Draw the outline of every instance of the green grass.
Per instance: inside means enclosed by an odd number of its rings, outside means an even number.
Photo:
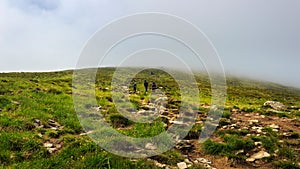
[[[230,156],[236,153],[236,151],[241,150],[249,151],[254,148],[254,144],[253,140],[249,139],[250,138],[245,139],[238,137],[240,136],[234,135],[229,135],[227,134],[223,136],[223,139],[224,143],[219,143],[211,141],[210,139],[204,142],[203,147],[204,151],[209,154],[216,155],[228,155]]]
[[[101,168],[156,168],[153,162],[143,159],[135,160],[114,155],[102,149],[85,136],[78,136],[84,131],[79,121],[73,105],[72,92],[77,86],[72,86],[73,71],[64,71],[60,72],[40,73],[0,73],[0,168]],[[280,101],[286,105],[300,106],[300,90],[275,84],[230,77],[227,81],[227,97],[223,119],[229,119],[232,115],[231,108],[237,108],[245,112],[259,112],[269,115],[291,118],[300,118],[300,112],[295,109],[291,112],[275,113],[262,106],[265,101],[270,100]],[[101,106],[100,112],[107,121],[120,132],[128,136],[140,138],[154,136],[166,130],[165,123],[159,118],[151,123],[135,123],[121,116],[112,102],[112,96],[109,90],[113,73],[115,68],[101,68],[97,73],[95,89],[97,105],[94,105],[88,101],[85,108],[89,110],[95,106]],[[268,129],[264,129],[269,133],[268,137],[251,138],[244,138],[248,131],[228,131],[218,133],[222,138],[223,143],[219,143],[208,140],[203,145],[205,152],[209,154],[229,156],[230,158],[241,159],[245,157],[235,155],[236,151],[243,149],[249,152],[253,147],[254,140],[262,141],[264,147],[274,152],[278,149],[280,158],[288,158],[292,160],[285,162],[274,161],[274,165],[283,168],[293,168],[297,167],[295,155],[300,155],[290,147],[282,147],[278,142],[278,136]],[[181,107],[181,96],[178,84],[170,75],[160,70],[150,69],[139,73],[133,78],[137,83],[138,93],[131,95],[130,99],[134,109],[142,108],[142,102],[148,102],[151,98],[150,91],[145,94],[143,84],[144,78],[150,83],[155,81],[158,87],[162,87],[162,92],[169,98],[167,108],[177,109]],[[200,105],[211,104],[211,85],[206,74],[195,74],[200,94]],[[154,157],[158,161],[175,166],[177,162],[181,162],[184,158],[182,154],[175,150],[170,150],[165,153]],[[43,146],[43,143],[51,139],[63,142],[63,148],[54,154],[50,154]],[[48,119],[52,119],[64,127],[60,130],[56,131],[46,128],[34,128],[34,119],[39,119],[43,125],[47,126]],[[188,138],[197,139],[202,129],[203,125],[195,125],[188,134]],[[205,115],[208,109],[201,107],[198,113]],[[293,133],[293,139],[299,139],[299,133]],[[93,118],[98,118],[86,112],[81,112],[82,115],[89,115]],[[151,70],[155,75],[150,75]],[[129,107],[124,103],[123,107]],[[202,168],[195,165],[194,168]]]

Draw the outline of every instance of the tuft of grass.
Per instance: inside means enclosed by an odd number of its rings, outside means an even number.
[[[292,148],[285,146],[281,147],[283,148],[279,148],[278,155],[279,157],[287,159],[291,161],[294,161],[294,163],[297,159],[298,155]]]
[[[171,150],[166,153],[161,154],[156,156],[151,157],[151,159],[155,160],[163,164],[172,165],[172,166],[176,166],[176,164],[183,161],[184,159],[184,158],[179,151],[175,150]]]
[[[204,142],[203,145],[203,146],[205,153],[215,155],[227,155],[234,157],[236,151],[240,150],[249,151],[253,149],[255,147],[254,144],[253,140],[249,139],[250,138],[244,139],[239,138],[239,136],[235,135],[225,135],[223,138],[223,139],[225,143],[219,143],[211,141],[210,139]]]
[[[225,109],[222,115],[222,119],[223,118],[229,119],[231,117],[232,113],[230,111],[226,110]]]
[[[199,139],[201,131],[202,131],[202,125],[196,124],[195,124],[189,132],[185,139]]]
[[[221,155],[223,154],[225,149],[226,149],[226,145],[224,144],[219,143],[215,142],[213,142],[213,141],[209,139],[207,140],[203,143],[203,146],[205,153],[213,155]]]
[[[133,127],[128,130],[126,130],[120,131],[123,133],[129,136],[138,138],[151,137],[155,136],[165,131],[165,127],[163,122],[159,121],[155,121],[151,123],[135,123]]]
[[[300,134],[295,132],[291,133],[291,134],[290,138],[295,139],[299,139],[300,138]]]
[[[217,135],[223,136],[227,134],[230,134],[240,136],[240,137],[245,136],[248,134],[249,134],[249,130],[219,130],[215,133],[217,133]]]
[[[132,122],[123,116],[119,114],[113,114],[109,116],[109,119],[111,123],[113,126],[113,127],[117,128],[122,127],[126,127],[132,124]]]
[[[300,169],[300,167],[298,163],[289,161],[274,161],[273,164],[275,166],[282,169]]]

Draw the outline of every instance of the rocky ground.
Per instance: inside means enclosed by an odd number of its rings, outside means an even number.
[[[300,128],[300,124],[297,118],[282,117],[278,116],[282,110],[295,109],[299,109],[296,107],[288,107],[279,102],[269,101],[263,105],[269,107],[268,112],[272,112],[274,114],[269,115],[265,113],[255,112],[245,112],[236,108],[230,108],[230,116],[221,118],[217,130],[210,139],[215,142],[222,144],[224,143],[221,138],[217,133],[236,133],[240,132],[245,134],[240,135],[241,138],[262,137],[269,137],[269,132],[274,133],[278,138],[278,143],[281,144],[288,143],[299,156],[300,152],[300,142],[299,138]],[[175,149],[179,150],[185,158],[182,162],[177,163],[177,166],[173,166],[165,164],[158,158],[154,157],[148,158],[148,160],[154,162],[157,167],[161,168],[170,169],[177,168],[181,169],[190,168],[194,165],[201,166],[207,169],[213,169],[254,168],[260,168],[264,169],[275,168],[272,164],[272,160],[266,160],[271,158],[275,159],[278,155],[279,150],[277,149],[271,153],[261,141],[255,141],[252,149],[247,151],[242,149],[235,151],[236,155],[241,155],[245,157],[242,161],[238,160],[222,155],[211,155],[206,153],[198,139],[199,135],[195,136],[188,136],[183,140],[178,140],[178,143]],[[135,116],[142,116],[157,115],[164,120],[166,129],[172,125],[185,125],[184,122],[178,121],[176,119],[179,114],[179,110],[173,107],[167,109],[166,104],[168,103],[167,98],[161,95],[155,95],[152,102],[142,102],[142,106],[140,110],[131,113]],[[43,146],[52,154],[58,153],[64,144],[58,139],[54,139],[56,134],[63,129],[63,126],[53,120],[49,119],[47,123],[43,124],[37,119],[35,119],[34,126],[37,128],[41,128],[51,132],[53,136],[49,139],[44,136],[45,131],[38,134],[41,138],[45,137]],[[198,112],[196,124],[203,126],[206,116],[204,112]],[[147,143],[144,148],[148,150],[155,150],[157,146]],[[90,134],[94,131],[89,131],[89,132],[79,134],[82,136]],[[211,107],[207,105],[202,105],[202,107],[208,110]],[[96,111],[101,111],[101,107],[93,107]],[[280,160],[286,161],[289,159],[281,159]],[[177,101],[171,100],[173,104]]]
[[[248,169],[257,168],[279,168],[288,169],[299,168],[300,146],[300,109],[299,90],[274,84],[264,83],[233,79],[228,79],[227,94],[227,99],[222,117],[217,126],[211,123],[207,126],[203,126],[206,122],[216,120],[207,116],[207,112],[211,109],[215,110],[216,106],[209,105],[210,101],[210,90],[208,81],[199,76],[199,86],[201,93],[200,107],[196,110],[195,124],[186,137],[181,139],[174,138],[178,145],[166,152],[149,158],[135,159],[121,157],[108,152],[95,144],[88,136],[96,132],[92,129],[84,131],[75,111],[72,96],[79,94],[73,91],[72,78],[72,72],[61,72],[59,73],[24,74],[0,74],[0,160],[0,168],[122,168],[159,168],[180,169],[189,168],[193,169],[214,168],[223,169],[244,168]],[[137,84],[137,93],[131,93],[131,86],[120,85],[121,90],[127,92],[133,107],[129,107],[124,103],[124,97],[120,97],[121,108],[132,117],[145,122],[153,120],[153,123],[135,123],[125,118],[114,106],[116,100],[111,97],[109,83],[113,71],[107,69],[97,81],[96,92],[97,104],[84,104],[84,109],[93,111],[91,118],[99,118],[99,112],[112,125],[113,129],[132,137],[152,137],[164,131],[172,126],[185,126],[187,123],[178,119],[181,104],[179,92],[173,79],[159,73],[149,81],[156,81],[162,92],[155,95],[151,92],[145,94],[142,82]],[[199,144],[199,133],[212,126],[218,127],[210,138],[203,143]],[[134,150],[146,152],[147,150],[158,151],[158,146],[152,143],[143,142]],[[147,72],[142,74],[134,81],[140,82],[149,76]],[[187,113],[188,116],[193,117],[193,113]]]
[[[267,101],[263,106],[268,107],[267,111],[274,113],[271,115],[266,115],[266,113],[247,112],[234,108],[230,109],[231,113],[230,117],[220,119],[220,123],[216,132],[236,133],[237,132],[246,132],[247,134],[240,136],[241,138],[262,137],[270,137],[269,132],[271,132],[279,138],[277,143],[282,144],[287,143],[298,156],[300,153],[300,139],[299,141],[300,126],[299,119],[296,118],[280,117],[280,114],[284,114],[284,111],[295,109],[300,110],[299,108],[294,106],[288,107],[279,102],[271,101]],[[273,152],[269,151],[267,146],[263,145],[262,141],[255,141],[253,146],[256,146],[249,151],[243,150],[243,149],[236,151],[236,155],[244,155],[245,159],[238,162],[225,156],[211,155],[205,154],[203,148],[199,143],[198,139],[186,137],[188,139],[179,141],[179,143],[175,148],[181,151],[186,158],[185,160],[177,164],[177,166],[171,166],[155,161],[156,165],[162,168],[176,168],[183,169],[192,167],[195,164],[202,164],[204,168],[211,169],[218,168],[222,169],[243,168],[266,168],[264,169],[275,168],[272,164],[272,160],[265,160],[271,158],[275,159],[278,155],[279,149],[277,149]],[[160,112],[159,116],[165,119],[168,126],[173,124],[184,125],[184,123],[176,120],[178,113],[178,109],[168,109],[160,105],[155,107],[159,101],[165,101],[166,98],[158,97],[153,104],[144,104],[144,106],[150,114],[156,111]],[[204,117],[206,117],[203,113],[199,112],[198,118],[196,124],[203,124]],[[214,134],[211,139],[211,140],[222,144],[222,141],[218,135]],[[206,105],[202,107],[209,109],[211,107]],[[288,161],[289,159],[280,158],[283,161]],[[142,110],[136,113],[142,113],[146,110]],[[300,165],[299,163],[294,165]]]

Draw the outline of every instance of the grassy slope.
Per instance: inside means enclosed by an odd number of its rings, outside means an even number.
[[[145,159],[141,159],[136,161],[116,156],[105,151],[98,147],[90,140],[85,136],[79,136],[83,131],[79,123],[73,106],[72,97],[72,71],[62,71],[64,72],[42,73],[10,73],[0,74],[0,167],[25,168],[131,168],[155,168],[155,165]],[[261,106],[265,101],[270,100],[279,101],[287,105],[300,106],[300,90],[269,83],[257,82],[232,78],[228,78],[227,83],[227,93],[226,110],[236,107],[246,111],[255,112],[262,112],[266,110]],[[98,74],[97,83],[97,98],[99,105],[103,106],[105,116],[110,121],[112,116],[117,114],[113,105],[110,101],[110,93],[104,89],[109,86],[111,77],[114,69],[110,68],[106,68],[101,70]],[[155,80],[159,86],[163,86],[166,92],[170,98],[178,99],[178,93],[176,84],[170,76],[154,71],[156,76],[149,76],[149,70],[137,76],[136,80],[140,82],[147,77],[151,81]],[[201,93],[201,104],[210,104],[210,85],[206,76],[196,76]],[[54,131],[42,128],[40,129],[34,128],[34,119],[38,119],[46,125],[48,120],[53,119],[65,127],[62,130]],[[48,152],[43,146],[44,142],[51,139],[55,139],[62,142],[63,147],[60,151],[53,155]],[[167,164],[175,165],[183,159],[177,150],[171,150],[161,156]],[[147,130],[152,125],[140,127],[137,123],[126,134],[137,137],[144,136],[148,136],[143,130]],[[131,99],[139,106],[139,97],[148,97],[142,93]],[[292,112],[292,117],[297,117],[300,113],[296,110]],[[142,85],[138,85],[138,89],[142,90]],[[150,133],[151,136],[157,133]],[[137,132],[132,132],[135,128]]]

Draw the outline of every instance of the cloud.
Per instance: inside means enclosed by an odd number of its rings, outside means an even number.
[[[1,71],[24,71],[51,70],[69,68],[74,68],[82,47],[89,37],[107,21],[116,14],[109,15],[111,8],[105,8],[107,4],[103,1],[83,1],[79,0],[65,1],[59,1],[55,0],[43,1],[34,0],[28,1],[22,1],[16,0],[14,1],[1,1],[0,8],[0,43],[1,47],[0,52],[1,59],[0,66]],[[100,20],[97,16],[101,16]]]
[[[215,46],[223,62],[226,72],[246,76],[271,80],[277,82],[299,86],[300,82],[298,77],[300,56],[300,19],[300,1],[292,0],[283,1],[279,0],[254,0],[250,1],[242,0],[214,1],[192,0],[188,3],[180,0],[164,1],[157,0],[149,1],[129,0],[131,1],[114,0],[1,0],[0,5],[0,71],[41,71],[74,68],[78,57],[86,41],[99,29],[106,24],[119,17],[139,12],[161,12],[177,15],[190,21],[201,29],[210,39]]]
[[[9,6],[17,8],[26,12],[35,14],[39,13],[43,11],[49,11],[57,9],[60,4],[60,1],[58,0],[25,0],[27,1],[21,0],[11,0],[7,1]]]

